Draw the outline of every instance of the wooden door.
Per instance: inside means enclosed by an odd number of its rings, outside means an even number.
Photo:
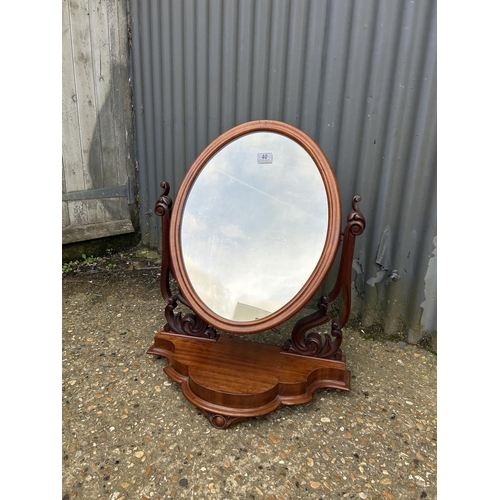
[[[62,0],[62,212],[62,244],[70,243],[133,232],[132,215],[135,205],[133,167],[130,154],[130,146],[132,133],[131,98],[128,63],[129,47],[126,0]]]

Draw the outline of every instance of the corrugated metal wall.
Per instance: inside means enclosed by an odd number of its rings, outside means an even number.
[[[354,193],[364,196],[360,206],[367,220],[367,229],[357,242],[353,285],[360,299],[355,303],[365,325],[380,325],[389,334],[403,334],[411,343],[436,330],[436,4],[435,0],[317,0],[313,1],[267,0],[182,0],[130,0],[132,27],[132,58],[143,243],[158,247],[160,239],[159,219],[152,213],[162,179],[170,182],[175,193],[186,170],[205,146],[221,133],[240,123],[257,119],[274,119],[293,124],[314,138],[329,158],[339,183],[345,220]],[[324,286],[332,284],[330,276]]]

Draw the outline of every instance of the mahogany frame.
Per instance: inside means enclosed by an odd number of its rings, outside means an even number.
[[[237,422],[273,411],[282,404],[289,405],[300,404],[310,400],[317,389],[327,387],[350,391],[350,372],[346,369],[345,358],[340,347],[342,340],[342,328],[349,318],[351,303],[351,277],[355,238],[365,230],[365,220],[357,205],[361,198],[358,194],[354,197],[343,236],[342,254],[337,279],[332,291],[318,300],[318,311],[298,321],[292,331],[291,336],[282,347],[223,337],[218,334],[216,328],[229,333],[250,334],[269,329],[281,324],[298,312],[317,290],[330,268],[341,240],[340,227],[341,214],[340,201],[336,180],[327,158],[313,140],[297,128],[284,123],[270,120],[243,123],[221,135],[205,148],[189,169],[179,189],[174,207],[169,196],[169,185],[165,182],[160,183],[163,190],[155,206],[155,213],[162,218],[162,262],[160,288],[166,304],[165,315],[167,322],[156,336],[153,344],[147,352],[167,358],[169,362],[164,371],[173,380],[180,383],[185,397],[202,411],[215,428],[225,428]],[[307,282],[290,302],[276,312],[258,320],[239,322],[220,317],[206,306],[192,288],[182,261],[180,242],[180,229],[183,209],[191,186],[204,165],[220,148],[241,135],[260,130],[281,133],[298,142],[312,157],[321,174],[327,195],[329,224],[324,249],[316,267]],[[339,318],[331,319],[327,306],[342,294],[343,309]],[[310,330],[331,320],[330,334],[322,335]],[[176,279],[181,293],[173,295],[169,286],[170,273]],[[186,314],[175,311],[179,301],[193,311]]]
[[[300,130],[286,123],[270,120],[261,120],[244,123],[229,130],[221,135],[205,148],[192,165],[183,180],[176,196],[176,203],[172,211],[169,239],[171,246],[171,262],[173,273],[176,278],[182,294],[199,316],[218,329],[236,334],[250,334],[266,330],[284,322],[298,312],[310,299],[317,290],[331,266],[339,246],[341,226],[341,207],[336,180],[328,160],[317,144],[310,137]],[[313,159],[322,177],[327,197],[329,223],[323,252],[310,277],[296,295],[284,306],[277,311],[258,320],[248,321],[233,321],[219,316],[208,307],[193,290],[183,263],[180,242],[180,229],[184,206],[192,184],[202,169],[214,154],[227,144],[240,136],[257,131],[276,132],[295,140]]]

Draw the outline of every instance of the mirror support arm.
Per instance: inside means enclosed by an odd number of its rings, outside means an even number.
[[[365,228],[365,220],[363,215],[356,204],[361,200],[361,195],[354,195],[352,202],[352,206],[353,210],[349,213],[345,230],[343,234],[342,252],[337,279],[334,288],[327,297],[327,303],[333,302],[342,291],[343,305],[342,315],[334,321],[339,331],[347,322],[350,316],[351,304],[351,287],[352,265],[356,237],[362,234]]]
[[[321,297],[318,303],[318,311],[298,321],[293,329],[290,340],[287,340],[283,346],[283,352],[287,352],[304,355],[338,360],[342,360],[342,352],[340,348],[342,341],[342,329],[349,319],[351,307],[351,286],[352,264],[356,237],[362,234],[365,228],[365,218],[356,204],[361,201],[361,195],[354,195],[352,202],[352,211],[349,213],[343,239],[341,259],[337,279],[333,289],[328,295]],[[342,292],[343,308],[340,317],[332,320],[331,332],[323,337],[317,332],[306,333],[310,329],[324,324],[330,320],[327,310],[329,304],[337,298]]]
[[[216,340],[218,335],[215,329],[193,313],[189,313],[184,315],[180,312],[176,313],[173,312],[178,305],[178,301],[185,305],[188,305],[180,294],[172,295],[169,283],[169,275],[171,271],[171,266],[169,238],[170,218],[172,206],[172,200],[168,195],[170,187],[166,181],[159,184],[163,191],[156,203],[154,209],[155,214],[162,218],[162,252],[161,275],[160,287],[162,296],[166,303],[165,314],[167,322],[163,330],[169,331],[184,335]]]
[[[163,299],[167,302],[172,295],[170,290],[169,281],[170,257],[170,251],[168,237],[172,204],[172,200],[168,195],[170,188],[169,184],[167,182],[163,182],[159,185],[163,190],[154,207],[154,213],[158,216],[162,218],[162,251],[161,274],[161,279],[160,286]]]

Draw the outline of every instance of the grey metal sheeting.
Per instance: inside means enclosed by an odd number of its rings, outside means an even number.
[[[432,0],[409,1],[319,0],[312,1],[264,0],[227,1],[219,0],[130,0],[132,35],[132,62],[142,236],[144,244],[160,247],[160,222],[153,212],[163,179],[171,183],[173,195],[190,165],[207,144],[223,132],[242,122],[258,119],[276,119],[294,125],[313,137],[328,157],[337,178],[342,198],[343,220],[348,213],[352,196],[358,192],[364,199],[359,205],[367,220],[366,230],[356,243],[353,278],[355,295],[354,312],[360,314],[365,325],[380,325],[386,333],[401,335],[413,343],[436,330],[436,2]],[[326,290],[332,285],[333,271],[322,286]]]

